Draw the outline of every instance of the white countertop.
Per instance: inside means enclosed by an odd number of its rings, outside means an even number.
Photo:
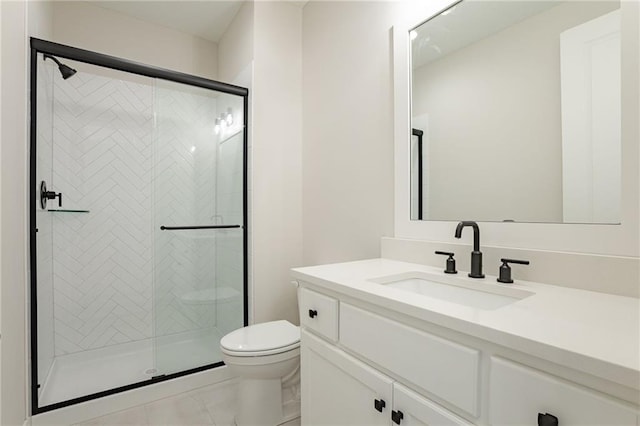
[[[372,259],[361,261],[305,267],[292,269],[292,278],[326,289],[334,291],[463,333],[498,344],[638,390],[640,389],[640,299],[517,280],[512,284],[498,284],[494,275],[481,279],[466,278],[466,272],[460,271],[457,276],[474,283],[485,282],[492,285],[504,285],[531,291],[534,295],[494,310],[483,310],[448,302],[371,282],[370,279],[407,272],[442,272],[443,269],[386,259]]]

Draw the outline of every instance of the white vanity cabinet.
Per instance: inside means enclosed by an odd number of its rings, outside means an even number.
[[[449,426],[471,426],[469,423],[454,415],[413,391],[344,352],[303,330],[302,335],[301,365],[302,373],[302,424],[312,426],[362,425],[367,426],[399,424],[409,426],[434,425]]]
[[[461,426],[480,425],[537,425],[539,413],[556,416],[560,426],[640,426],[637,401],[625,395],[626,401],[608,395],[610,383],[590,379],[588,387],[572,382],[585,380],[571,371],[559,370],[551,361],[532,358],[527,354],[512,350],[493,342],[455,332],[422,320],[417,321],[380,303],[379,307],[370,301],[340,294],[331,288],[323,295],[324,287],[301,282],[298,295],[301,319],[301,385],[302,425],[334,426],[343,425],[363,426],[400,424],[404,426],[433,425]]]

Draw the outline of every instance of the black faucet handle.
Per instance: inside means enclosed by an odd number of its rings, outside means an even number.
[[[497,279],[498,282],[505,283],[512,283],[514,282],[511,276],[511,268],[508,264],[517,264],[528,265],[531,263],[527,260],[522,260],[505,258],[501,258],[502,264],[499,269],[499,276]]]
[[[447,260],[446,261],[446,268],[443,273],[452,274],[457,274],[456,265],[455,258],[454,260],[455,253],[451,252],[439,251],[435,251],[435,254],[449,256]]]
[[[510,263],[515,264],[519,264],[528,265],[531,263],[527,260],[522,260],[506,258],[501,258],[501,262],[509,264]]]

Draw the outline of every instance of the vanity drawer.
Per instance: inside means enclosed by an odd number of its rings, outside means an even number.
[[[333,298],[304,288],[300,288],[298,297],[300,313],[300,321],[301,325],[335,342],[338,340],[338,300]]]
[[[340,306],[340,341],[343,346],[381,366],[408,382],[412,383],[474,416],[478,416],[478,388],[480,352],[476,350],[447,340],[347,304],[343,303]]]
[[[538,413],[548,413],[558,418],[559,424],[563,426],[581,425],[636,425],[636,414],[632,410],[601,395],[547,374],[497,357],[492,357],[490,369],[490,425],[537,425]]]

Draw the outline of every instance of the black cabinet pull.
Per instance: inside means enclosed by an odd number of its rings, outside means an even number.
[[[392,410],[392,414],[391,417],[394,423],[399,424],[400,424],[403,418],[403,414],[402,412],[398,410],[399,411]]]
[[[376,399],[374,401],[374,406],[377,411],[382,412],[386,405],[385,401],[381,399],[380,400]]]
[[[310,318],[313,318],[317,316],[318,314],[317,310],[312,310],[311,308],[308,312]]]
[[[559,425],[559,421],[557,417],[552,415],[548,413],[542,414],[543,413],[538,413],[538,426],[557,426]]]

